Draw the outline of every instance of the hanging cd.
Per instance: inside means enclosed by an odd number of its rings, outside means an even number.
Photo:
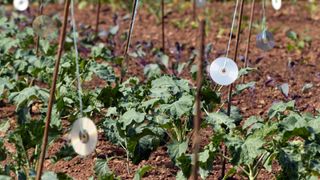
[[[29,4],[29,0],[14,0],[13,3],[14,8],[18,10],[19,11],[24,11],[28,8]]]
[[[74,122],[70,134],[71,143],[73,148],[77,154],[84,156],[88,155],[94,151],[95,150],[98,138],[98,134],[97,129],[94,123],[89,119],[85,117],[81,118]]]
[[[275,45],[274,39],[272,33],[271,33],[268,31],[267,30],[263,30],[260,34],[257,35],[256,40],[256,46],[261,49],[265,51],[268,51],[272,49]]]
[[[33,22],[32,26],[35,33],[40,37],[45,39],[52,40],[56,38],[57,37],[58,29],[56,23],[49,17],[45,15],[41,15],[37,17],[36,17],[34,21]]]
[[[220,85],[229,85],[235,81],[238,77],[239,70],[237,65],[234,61],[229,58],[225,57],[219,57],[211,63],[210,68],[210,75],[213,81]]]
[[[272,0],[272,5],[275,10],[279,10],[280,9],[282,5],[282,1],[280,0]]]
[[[196,6],[199,8],[201,8],[205,6],[206,4],[206,0],[196,0]]]

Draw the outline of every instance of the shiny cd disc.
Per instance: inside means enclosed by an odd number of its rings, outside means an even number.
[[[229,58],[225,57],[219,57],[211,63],[210,68],[210,75],[213,81],[220,85],[229,85],[235,81],[238,77],[239,70],[237,65],[234,61]]]
[[[272,33],[271,33],[268,31],[267,30],[263,30],[260,34],[257,35],[256,40],[256,46],[261,49],[265,51],[268,51],[272,49],[275,45],[274,39]]]
[[[29,4],[29,0],[14,0],[13,3],[14,8],[18,10],[19,11],[24,11],[28,8]]]
[[[57,35],[58,29],[56,23],[49,17],[45,15],[41,15],[37,17],[36,17],[34,21],[33,22],[32,26],[35,33],[37,35],[42,38],[44,38],[49,40],[53,40]]]
[[[206,4],[206,0],[196,0],[196,6],[199,8],[201,8],[205,6]]]
[[[272,5],[275,10],[279,10],[280,9],[282,5],[282,1],[280,0],[272,0]]]
[[[98,134],[97,129],[93,121],[85,117],[81,118],[74,122],[70,133],[70,137],[72,146],[76,153],[80,155],[85,156],[90,154],[95,150],[98,139]]]

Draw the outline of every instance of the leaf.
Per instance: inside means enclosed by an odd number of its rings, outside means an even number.
[[[48,171],[44,173],[41,178],[43,180],[59,180],[57,174],[56,173],[51,171]]]
[[[169,56],[165,55],[166,54],[161,54],[159,58],[158,62],[167,69],[169,68]]]
[[[159,78],[152,81],[150,90],[151,94],[150,97],[159,99],[164,100],[164,103],[170,103],[170,100],[173,99],[173,101],[174,101],[182,96],[184,92],[189,94],[190,90],[189,84],[187,80],[178,80],[172,77],[167,76],[163,76]]]
[[[74,150],[72,146],[69,144],[67,143],[63,145],[58,152],[54,154],[51,158],[51,159],[53,162],[57,162],[62,159],[65,160],[70,160],[77,155]]]
[[[152,169],[153,169],[153,167],[149,165],[146,165],[142,167],[137,170],[134,176],[134,180],[141,180],[142,178],[145,174],[146,173]]]
[[[318,119],[314,119],[308,122],[308,125],[311,130],[312,133],[316,134],[320,134],[320,125],[319,121],[320,123],[320,118],[316,118]]]
[[[178,158],[177,156],[176,163],[177,161],[176,165],[181,169],[182,173],[183,174],[178,174],[180,179],[181,177],[183,180],[183,177],[188,178],[189,178],[191,174],[192,162],[192,160],[190,155],[187,155],[183,153],[184,154],[181,154]]]
[[[289,92],[289,84],[287,83],[283,83],[285,84],[282,84],[278,87],[283,95],[287,98],[288,98]]]
[[[180,98],[180,99],[176,101],[171,104],[164,104],[160,105],[160,109],[167,113],[168,114],[175,117],[179,118],[186,114],[191,112],[193,107],[193,99],[194,97],[190,95],[185,95]]]
[[[0,161],[3,161],[7,159],[7,152],[5,147],[4,146],[3,140],[4,139],[0,138]],[[0,174],[2,170],[0,168]]]
[[[278,119],[279,117],[279,115],[287,110],[293,110],[295,106],[295,101],[290,101],[286,103],[285,102],[281,102],[273,104],[269,110],[268,113],[269,119],[271,119],[277,116]]]
[[[162,72],[158,65],[159,64],[149,64],[145,66],[144,69],[144,74],[147,78],[151,79],[149,78],[157,76],[161,75],[161,71]]]
[[[253,163],[254,160],[261,155],[264,151],[261,149],[265,142],[265,141],[261,139],[264,137],[256,137],[252,136],[248,138],[247,138],[243,144],[242,143],[241,150],[241,156],[240,154],[241,162],[243,162],[245,164],[249,164]]]
[[[217,112],[219,113],[210,113],[207,118],[208,123],[212,125],[213,125],[215,131],[219,132],[224,131],[225,128],[232,129],[234,129],[236,127],[234,119],[231,118],[225,114],[221,112]]]
[[[46,103],[49,97],[49,93],[47,89],[43,89],[38,87],[39,86],[35,86],[31,87],[28,87],[19,92],[10,93],[9,100],[14,102],[16,106],[16,111],[25,107],[28,107],[30,104],[31,106],[32,101],[37,99],[42,101]]]
[[[259,117],[255,116],[251,116],[251,117],[247,119],[244,123],[242,127],[242,129],[244,129],[248,128],[248,127],[260,122],[263,122],[263,119]]]
[[[112,26],[109,30],[109,35],[110,33],[113,37],[114,36],[118,33],[119,29],[119,25],[115,25],[117,26]]]
[[[78,8],[82,10],[83,9],[88,6],[88,2],[86,1],[81,1],[80,3],[79,1]]]
[[[297,137],[299,136],[303,138],[308,138],[310,135],[310,133],[307,128],[308,124],[306,120],[297,114],[295,113],[291,113],[289,116],[284,119],[283,120],[279,125],[280,129],[284,132],[283,139],[283,141],[288,140],[292,137]]]
[[[251,82],[244,84],[240,84],[236,85],[236,92],[233,94],[240,94],[245,90],[250,88],[254,88],[255,86],[255,82]]]
[[[4,175],[0,175],[0,179],[3,180],[11,180],[11,177],[9,176]]]
[[[5,133],[9,130],[10,126],[10,124],[9,120],[6,120],[0,123],[0,132]]]
[[[188,141],[185,141],[181,142],[175,142],[171,144],[168,145],[168,152],[171,159],[175,162],[178,157],[179,157],[187,151],[188,147]]]
[[[299,49],[304,49],[305,45],[305,42],[303,40],[299,40],[301,41],[298,41],[297,46]]]
[[[145,119],[145,115],[146,115],[145,113],[141,113],[136,111],[133,109],[129,109],[128,111],[123,114],[119,121],[120,122],[122,122],[124,127],[126,127],[131,124],[134,123],[142,123]]]
[[[225,175],[222,180],[226,180],[230,178],[236,174],[237,170],[235,167],[231,167],[233,168],[229,169]]]
[[[291,30],[286,33],[287,37],[294,41],[295,41],[299,38],[298,37],[297,33]]]
[[[244,75],[248,75],[250,73],[254,71],[257,71],[257,68],[254,68],[248,67],[246,68],[241,68],[239,71],[239,73],[238,78],[239,78]]]
[[[9,79],[4,78],[0,78],[0,100],[2,95],[3,95],[5,89],[6,89],[10,90],[14,88],[13,84],[9,81]]]
[[[108,82],[114,82],[116,78],[112,67],[106,64],[102,64],[94,62],[91,62],[89,69],[89,71],[93,72],[94,73],[100,78]]]
[[[107,111],[106,117],[107,116],[108,117],[113,116],[117,116],[118,115],[117,108],[115,107],[109,107]]]
[[[304,84],[304,85],[302,89],[302,92],[305,93],[314,86],[313,85],[312,83],[308,83]],[[0,92],[1,92],[1,91],[0,90]]]
[[[296,128],[300,128],[307,127],[308,124],[306,120],[302,117],[296,113],[291,113],[287,116],[289,117],[284,118],[282,122],[280,124],[281,128],[286,131],[292,131],[296,129]]]
[[[113,174],[113,173],[110,169],[108,165],[108,163],[109,159],[97,159],[94,166],[94,170],[96,175],[99,176],[108,176]]]
[[[268,172],[272,172],[272,164],[274,159],[276,158],[277,154],[275,153],[270,155],[270,153],[266,153],[268,154],[264,157],[263,163],[264,162],[263,166]]]
[[[107,49],[103,43],[99,43],[98,45],[93,47],[91,51],[91,56],[95,58],[101,58],[105,60],[111,60],[112,58],[112,52],[108,49]]]
[[[176,180],[188,180],[188,178],[184,176],[183,172],[182,171],[181,169],[180,172],[179,170],[176,176]]]
[[[40,39],[40,44],[44,53],[47,54],[49,50],[50,46],[50,42],[48,40]]]
[[[187,65],[187,63],[179,63],[176,70],[179,76],[183,71],[184,69]]]

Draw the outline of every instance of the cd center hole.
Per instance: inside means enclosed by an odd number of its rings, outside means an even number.
[[[226,69],[224,67],[221,71],[222,73],[226,73]]]
[[[81,142],[86,143],[89,141],[89,136],[86,130],[83,130],[83,131],[79,133],[79,135]]]

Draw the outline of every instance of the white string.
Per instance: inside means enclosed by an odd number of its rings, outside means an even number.
[[[229,39],[227,48],[226,57],[230,56],[229,55],[230,46],[232,38],[234,26],[237,12],[239,1],[239,0],[236,1],[236,5],[235,7],[232,21],[232,25],[231,26]],[[226,59],[224,63],[223,69],[226,67],[227,61]]]
[[[71,0],[71,11],[73,35],[74,46],[75,52],[76,70],[76,74],[78,90],[78,95],[80,107],[80,112],[81,118],[83,115],[83,110],[82,95],[82,91],[80,75],[79,64],[79,55],[77,45],[77,33],[75,20],[74,11],[74,0]]]

